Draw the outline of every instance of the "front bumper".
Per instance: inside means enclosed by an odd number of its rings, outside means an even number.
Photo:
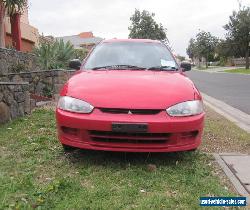
[[[96,109],[90,114],[83,114],[73,113],[57,109],[56,111],[56,115],[58,134],[59,139],[62,144],[84,149],[111,151],[134,152],[167,152],[184,151],[196,149],[200,145],[204,122],[204,113],[196,116],[186,117],[171,117],[167,115],[165,111],[159,113],[154,115],[139,115],[117,114],[104,113],[98,109]],[[148,123],[148,133],[122,133],[112,132],[112,123]]]

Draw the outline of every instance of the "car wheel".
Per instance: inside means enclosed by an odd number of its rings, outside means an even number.
[[[62,144],[62,146],[65,152],[70,152],[75,150],[76,148],[66,145]]]

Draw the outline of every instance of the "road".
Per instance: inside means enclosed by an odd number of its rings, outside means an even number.
[[[189,78],[193,81],[200,91],[216,99],[220,100],[233,107],[240,110],[245,113],[250,114],[250,75],[237,74],[227,73],[215,73],[205,72],[194,70],[186,73]]]

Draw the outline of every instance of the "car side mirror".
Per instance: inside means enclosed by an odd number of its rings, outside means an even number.
[[[191,63],[187,62],[181,62],[180,67],[181,67],[183,71],[190,71],[191,69]]]
[[[81,65],[81,61],[78,59],[74,59],[69,62],[69,67],[76,70],[80,70]]]

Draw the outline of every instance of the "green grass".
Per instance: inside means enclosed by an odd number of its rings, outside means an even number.
[[[239,68],[237,69],[226,70],[223,72],[234,73],[249,74],[250,74],[250,69]]]
[[[0,126],[0,209],[92,209],[199,209],[199,196],[234,196],[235,194],[229,191],[222,182],[220,178],[215,175],[212,157],[199,152],[188,153],[154,154],[134,154],[86,151],[78,151],[68,154],[64,153],[56,137],[56,130],[53,111],[40,109],[35,111],[32,115],[19,119],[7,124]],[[148,164],[156,164],[156,171],[148,170]]]

